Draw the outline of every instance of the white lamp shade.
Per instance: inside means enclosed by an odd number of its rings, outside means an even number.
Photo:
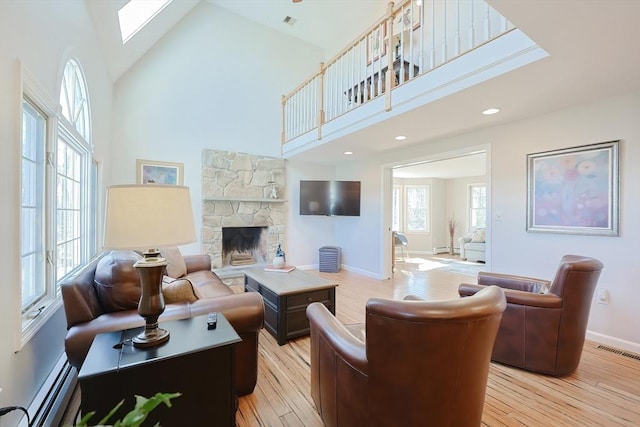
[[[119,185],[107,187],[105,223],[103,248],[116,250],[157,248],[165,246],[176,246],[196,242],[195,228],[189,188],[184,186],[151,184],[142,185]]]

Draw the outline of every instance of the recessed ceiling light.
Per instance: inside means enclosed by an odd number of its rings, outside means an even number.
[[[351,151],[346,151],[342,154],[347,155],[351,155],[354,153]]]
[[[394,139],[399,141],[404,140],[408,137],[405,136],[403,135],[399,135],[394,138]]]
[[[487,115],[492,115],[497,113],[501,111],[500,110],[499,108],[490,108],[483,111],[482,114]]]

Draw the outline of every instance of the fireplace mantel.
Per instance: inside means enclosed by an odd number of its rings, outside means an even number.
[[[260,198],[243,198],[221,197],[204,197],[202,201],[219,201],[240,202],[244,202],[279,203],[283,203],[288,201],[285,199]]]

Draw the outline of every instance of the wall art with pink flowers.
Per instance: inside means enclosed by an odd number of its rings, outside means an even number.
[[[527,222],[527,231],[555,233],[609,236],[618,236],[618,149],[619,141],[606,142],[532,154],[527,155],[528,181]]]

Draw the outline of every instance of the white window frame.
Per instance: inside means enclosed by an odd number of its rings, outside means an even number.
[[[469,184],[467,188],[468,216],[468,222],[470,231],[474,230],[478,228],[486,228],[487,216],[487,189],[485,183],[476,183],[472,184]],[[475,209],[473,201],[473,188],[484,188],[485,220],[485,225],[479,225],[474,223],[474,217],[473,213]]]
[[[95,234],[97,223],[97,181],[99,176],[98,163],[92,159],[93,148],[89,140],[91,132],[91,124],[86,81],[77,61],[69,60],[64,66],[71,64],[79,71],[81,79],[82,98],[80,104],[84,103],[84,107],[72,104],[71,118],[74,124],[64,116],[60,102],[54,102],[23,66],[22,71],[22,93],[21,100],[27,100],[46,117],[46,148],[44,169],[44,201],[43,230],[37,231],[43,244],[45,252],[41,258],[45,269],[45,294],[27,309],[23,307],[21,297],[22,329],[20,344],[18,350],[23,347],[59,308],[62,303],[59,284],[64,278],[81,268],[97,254],[97,239]],[[58,240],[61,236],[57,232],[57,218],[59,213],[57,200],[58,184],[58,147],[61,142],[79,154],[78,173],[76,177],[81,184],[74,208],[80,212],[74,215],[79,218],[79,231],[72,227],[78,238],[78,250],[73,266],[57,277],[57,263],[56,259]],[[76,125],[83,131],[84,136],[78,132]],[[60,86],[62,95],[65,78]],[[22,236],[22,218],[20,226]],[[23,112],[21,103],[21,118]],[[75,102],[80,98],[75,97]],[[22,160],[22,149],[20,153]]]
[[[394,184],[392,190],[392,212],[391,225],[392,231],[403,231],[403,215],[404,211],[403,206],[403,186],[398,184]],[[395,223],[397,218],[397,224]]]
[[[429,233],[430,231],[431,214],[430,207],[430,202],[431,196],[430,185],[426,184],[419,185],[415,185],[405,185],[403,194],[404,194],[403,208],[404,212],[403,219],[404,217],[404,228],[406,233],[413,233],[417,234],[422,233]],[[424,228],[415,230],[409,228],[409,223],[408,219],[409,211],[409,199],[408,192],[412,189],[424,189],[426,193],[425,196],[426,197],[425,204],[425,221]]]

